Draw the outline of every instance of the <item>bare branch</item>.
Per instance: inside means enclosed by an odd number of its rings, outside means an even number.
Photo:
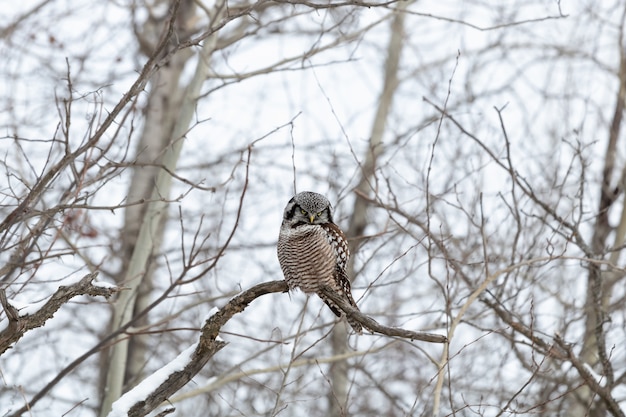
[[[392,0],[381,2],[365,2],[357,0],[351,0],[339,2],[328,2],[318,3],[306,0],[274,0],[275,3],[283,3],[295,5],[298,4],[306,6],[313,9],[323,9],[343,7],[352,6],[365,7],[369,8],[374,7],[383,7],[391,5],[398,2],[398,0]]]
[[[128,411],[128,417],[138,417],[146,415],[155,409],[169,397],[190,381],[218,351],[224,347],[226,343],[217,339],[220,330],[234,315],[241,312],[254,300],[263,295],[271,293],[288,292],[288,287],[285,281],[281,280],[258,284],[234,297],[223,307],[209,318],[201,329],[201,334],[196,349],[183,369],[173,372],[166,380],[153,390],[145,399],[134,404]],[[133,391],[146,389],[143,385],[151,382],[144,379],[144,382],[120,398],[120,401],[125,401],[125,397],[133,395]]]
[[[221,329],[235,314],[243,312],[250,303],[261,296],[271,293],[288,292],[288,286],[284,280],[279,280],[258,284],[234,297],[223,307],[206,321],[201,330],[201,334],[194,352],[190,355],[187,363],[182,369],[174,371],[143,400],[137,402],[128,409],[128,417],[139,417],[144,416],[154,410],[191,380],[226,343],[217,339]],[[321,290],[348,315],[372,331],[389,336],[438,343],[446,342],[446,337],[441,335],[413,331],[381,325],[371,318],[361,313],[350,306],[334,293],[330,288],[325,287]],[[149,387],[153,382],[147,379],[123,396],[118,401],[124,402],[133,396]]]
[[[0,38],[10,37],[15,30],[18,26],[24,22],[30,17],[40,10],[50,2],[50,0],[43,0],[31,8],[14,19],[14,21],[4,27],[0,28]]]
[[[614,416],[619,417],[626,417],[626,415],[611,393],[610,387],[602,386],[590,371],[590,367],[573,353],[570,345],[564,342],[560,336],[556,335],[555,340],[559,347],[567,353],[567,358],[571,364],[575,367],[582,379],[584,380],[588,387],[602,399],[607,407],[608,411]]]
[[[434,343],[444,343],[448,340],[444,335],[422,332],[417,332],[395,327],[388,327],[380,324],[370,317],[353,308],[330,288],[326,286],[321,288],[322,292],[346,313],[346,315],[358,322],[374,333],[379,333],[387,336],[404,338],[412,340],[417,340]]]
[[[58,289],[38,311],[30,315],[20,316],[18,310],[7,301],[6,294],[4,289],[0,289],[0,302],[7,316],[9,323],[6,329],[0,332],[0,354],[4,353],[10,346],[21,338],[26,332],[35,328],[43,326],[48,319],[52,318],[55,313],[66,303],[71,299],[79,295],[102,296],[108,298],[113,294],[119,292],[122,288],[118,287],[94,285],[93,281],[98,275],[97,271],[87,275],[77,282],[68,286],[60,286]]]
[[[41,194],[49,188],[49,184],[58,176],[60,172],[77,158],[95,145],[105,133],[124,108],[144,89],[152,74],[158,69],[158,65],[167,58],[162,58],[162,54],[168,45],[173,33],[174,22],[180,0],[175,0],[172,5],[170,12],[170,19],[166,30],[167,34],[155,50],[152,56],[148,59],[134,83],[121,99],[109,113],[101,125],[88,141],[73,152],[67,153],[39,179],[35,185],[16,207],[0,224],[0,233],[4,231],[23,219],[24,214],[28,213],[36,201],[40,198]]]
[[[561,12],[559,7],[559,15],[550,15],[537,18],[525,19],[487,26],[478,25],[464,20],[428,13],[412,11],[404,11],[407,13],[412,15],[419,16],[442,21],[452,23],[463,25],[479,31],[492,31],[510,27],[523,25],[551,20],[557,20],[569,17]]]

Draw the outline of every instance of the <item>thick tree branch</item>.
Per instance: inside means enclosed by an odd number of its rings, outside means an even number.
[[[201,330],[201,334],[195,351],[190,355],[190,359],[183,369],[174,372],[163,382],[153,390],[145,399],[134,404],[128,410],[128,417],[138,417],[146,415],[155,409],[169,397],[190,381],[218,351],[224,347],[226,343],[217,339],[220,330],[234,315],[243,311],[252,301],[261,296],[269,293],[288,292],[288,287],[285,281],[281,280],[259,284],[247,290],[232,298],[224,307],[207,319]],[[145,389],[145,385],[153,383],[147,378],[135,388],[117,400],[123,402],[137,390],[141,391]],[[114,411],[116,408],[114,403]]]
[[[143,399],[130,406],[127,413],[128,417],[140,417],[146,415],[154,410],[191,380],[219,350],[226,346],[225,342],[218,340],[218,336],[221,329],[235,314],[240,313],[253,301],[259,297],[271,293],[288,292],[288,286],[284,280],[278,280],[259,284],[239,294],[226,303],[220,310],[207,319],[201,330],[200,337],[195,349],[182,369],[175,370],[157,386]],[[438,343],[444,343],[447,337],[440,335],[413,331],[381,325],[371,318],[354,309],[330,289],[326,287],[321,290],[348,315],[374,332],[389,336]],[[114,404],[112,413],[108,417],[121,415],[119,405],[125,403],[139,392],[149,389],[155,383],[148,378],[120,398],[118,405]]]
[[[55,313],[66,303],[71,299],[79,295],[102,296],[108,298],[113,294],[120,291],[123,288],[115,287],[94,285],[93,281],[99,273],[95,272],[87,275],[77,282],[68,286],[60,286],[57,291],[53,294],[43,306],[33,314],[20,316],[19,311],[7,301],[5,290],[0,288],[0,302],[6,314],[8,321],[8,326],[0,334],[0,355],[4,353],[11,345],[17,341],[28,331],[35,328],[43,326],[48,319],[52,318]]]
[[[404,338],[412,340],[417,340],[435,343],[445,343],[448,339],[443,335],[421,332],[417,332],[400,328],[384,326],[352,307],[332,290],[328,287],[322,287],[321,291],[347,314],[346,315],[358,322],[372,332],[382,334],[387,336]]]

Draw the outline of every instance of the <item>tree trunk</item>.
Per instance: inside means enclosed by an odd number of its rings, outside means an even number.
[[[191,54],[186,50],[176,53],[168,64],[155,74],[145,111],[145,124],[136,151],[136,159],[127,200],[129,202],[148,201],[151,197],[159,170],[159,165],[164,151],[171,143],[175,123],[179,115],[183,89],[179,87],[181,74]],[[125,223],[122,232],[122,268],[117,282],[122,285],[134,252],[143,218],[146,213],[147,204],[129,205],[125,211]],[[129,341],[129,359],[123,384],[130,389],[141,378],[141,371],[144,367],[148,349],[147,336],[135,335]],[[150,260],[139,285],[133,315],[142,310],[149,304],[153,286],[152,279],[155,263]],[[161,246],[165,221],[167,216],[163,215],[153,239],[155,249]],[[147,324],[147,317],[143,316],[134,327],[142,327]]]
[[[383,150],[383,136],[386,126],[386,122],[391,109],[394,94],[398,84],[398,70],[403,43],[404,29],[404,10],[410,2],[401,2],[391,24],[391,34],[387,50],[388,54],[385,65],[384,83],[377,110],[371,131],[369,145],[362,168],[362,173],[358,184],[356,188],[357,194],[346,234],[350,242],[350,250],[352,255],[348,267],[348,277],[355,278],[354,260],[359,246],[359,240],[362,236],[367,225],[367,201],[358,195],[369,195],[375,191],[371,184],[375,177],[377,159]],[[342,417],[347,415],[347,405],[349,388],[348,367],[346,361],[338,361],[333,364],[330,369],[331,390],[328,395],[329,409],[329,417]],[[334,328],[331,337],[333,355],[339,355],[345,352],[347,348],[347,334],[344,326]]]
[[[603,270],[598,263],[589,263],[588,271],[587,293],[585,303],[585,335],[579,359],[591,366],[604,377],[608,387],[614,383],[612,370],[605,345],[605,317],[609,312],[609,303],[612,287],[621,277],[614,272]],[[625,169],[615,181],[617,148],[626,101],[626,54],[623,47],[620,50],[619,87],[605,155],[599,206],[590,247],[595,258],[604,259],[609,243],[609,236],[614,229],[609,223],[609,211],[620,192],[624,192]],[[607,410],[586,384],[572,393],[568,406],[568,415],[574,417],[585,416],[598,417],[606,415]],[[620,223],[617,228],[613,244],[615,248],[623,246],[626,223],[626,205],[623,205]],[[611,251],[609,258],[610,265],[617,265],[622,251]]]
[[[121,283],[129,289],[123,292],[115,304],[112,325],[113,330],[128,322],[149,303],[152,283],[153,256],[160,248],[168,205],[165,200],[170,193],[172,178],[168,172],[174,172],[184,142],[183,138],[191,123],[202,86],[207,77],[211,53],[215,48],[217,34],[205,40],[193,77],[185,88],[179,87],[181,71],[191,55],[176,53],[169,66],[162,69],[153,82],[146,117],[146,125],[138,153],[138,161],[159,162],[158,167],[140,167],[135,173],[130,192],[134,198],[143,198],[148,194],[149,200],[145,207],[128,211],[124,233],[126,256],[130,256],[121,275]],[[129,340],[126,336],[119,338],[113,347],[106,373],[106,383],[100,415],[104,417],[110,411],[112,403],[128,388],[124,383],[137,380],[146,359],[146,345],[135,341],[136,336]],[[179,16],[193,17],[188,8],[193,7],[193,1],[186,1],[181,3]],[[131,222],[141,225],[139,229],[133,229]]]

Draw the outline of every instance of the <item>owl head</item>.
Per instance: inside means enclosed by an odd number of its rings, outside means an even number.
[[[328,199],[324,196],[314,192],[306,191],[299,193],[290,199],[284,211],[283,224],[295,227],[304,224],[316,224],[333,223],[332,214],[332,207]]]

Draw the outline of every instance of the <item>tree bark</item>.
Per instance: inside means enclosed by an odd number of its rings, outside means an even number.
[[[181,86],[181,75],[192,54],[188,48],[177,52],[171,59],[153,78],[145,110],[145,123],[136,150],[135,164],[127,198],[128,202],[149,201],[153,193],[163,154],[176,138],[174,131],[180,113],[184,90]],[[136,246],[142,220],[146,214],[147,204],[129,205],[125,211],[125,223],[122,232],[122,268],[117,281],[122,285]],[[138,334],[129,339],[128,355],[129,359],[124,378],[124,386],[130,388],[141,378],[150,345],[147,336]],[[138,287],[133,315],[143,310],[150,304],[153,286],[153,275],[156,265],[151,259]],[[179,7],[177,21],[177,37],[182,37],[195,8],[191,2],[183,1]],[[143,45],[156,43],[158,33],[154,33],[155,19],[151,16],[144,25],[142,34],[137,35]],[[160,223],[153,236],[154,248],[161,248],[166,215],[162,215]],[[137,322],[136,327],[144,327],[148,321],[148,316],[144,316]],[[183,16],[188,18],[183,22]],[[145,38],[153,36],[151,40]]]
[[[617,199],[618,195],[623,192],[626,167],[615,182],[617,146],[620,134],[626,101],[626,54],[623,46],[620,46],[620,64],[618,76],[619,84],[605,155],[599,205],[591,245],[593,256],[602,259],[606,256],[606,250],[610,246],[608,241],[611,233],[614,229],[609,223],[609,211]],[[608,312],[612,286],[618,281],[614,272],[602,270],[599,264],[594,262],[588,265],[587,293],[585,303],[585,335],[580,355],[583,362],[590,365],[606,379],[607,386],[611,387],[614,383],[613,370],[606,349],[604,326],[606,322],[605,316]],[[583,385],[571,394],[568,406],[568,415],[575,417],[584,416],[599,417],[605,415],[607,411],[602,402],[596,401],[594,393],[588,385]],[[623,206],[621,219],[614,240],[614,247],[620,247],[624,241],[624,230],[626,226],[626,206]],[[613,266],[617,264],[621,251],[612,251],[608,259]]]
[[[111,295],[120,291],[120,287],[115,287],[103,285],[94,285],[93,282],[99,274],[95,272],[86,275],[79,281],[73,284],[66,286],[61,286],[52,294],[41,308],[35,312],[27,315],[20,315],[20,313],[7,299],[5,289],[0,289],[0,304],[7,318],[8,324],[6,328],[0,332],[0,355],[4,353],[15,343],[24,336],[25,333],[35,328],[41,327],[65,304],[73,298],[80,295],[103,296],[108,299]]]
[[[205,39],[193,77],[183,91],[179,100],[170,101],[161,93],[155,95],[155,100],[166,101],[168,106],[178,102],[179,110],[173,124],[169,130],[164,126],[165,131],[171,131],[166,147],[163,149],[158,171],[150,189],[150,199],[146,205],[141,224],[136,240],[132,246],[132,255],[125,270],[122,282],[129,290],[122,293],[115,304],[112,325],[113,330],[131,320],[135,311],[142,308],[149,296],[152,257],[159,249],[168,207],[166,199],[170,192],[172,181],[170,173],[175,171],[177,163],[184,141],[184,137],[192,120],[201,88],[208,75],[211,54],[217,42],[217,34]],[[108,414],[114,401],[120,397],[125,387],[124,382],[129,377],[135,379],[140,369],[132,368],[132,364],[143,364],[145,351],[140,344],[135,344],[132,363],[129,360],[129,338],[121,337],[114,344],[107,369],[106,384],[100,414],[103,417]],[[179,69],[173,69],[165,85],[169,89],[178,87],[180,73]],[[143,183],[134,190],[139,194],[147,194],[149,190],[144,187],[148,182]],[[164,84],[153,84],[154,89],[162,88]],[[150,182],[150,175],[146,170],[145,176]],[[191,7],[193,2],[186,2],[186,7]],[[189,15],[184,9],[180,12]]]
[[[181,354],[177,359],[143,381],[137,389],[138,394],[131,391],[127,395],[126,400],[133,399],[135,401],[126,401],[120,406],[128,406],[128,410],[118,409],[115,414],[121,413],[134,417],[144,416],[153,411],[176,392],[193,379],[216,353],[226,346],[225,342],[218,339],[219,333],[224,325],[235,315],[244,311],[253,300],[270,293],[288,292],[288,287],[285,280],[279,280],[258,284],[242,292],[231,299],[219,310],[207,319],[201,330],[197,344]],[[372,319],[357,311],[344,300],[333,292],[331,288],[326,287],[321,290],[331,299],[347,314],[360,323],[378,333],[394,337],[398,337],[435,343],[442,343],[446,341],[445,336],[435,334],[416,332],[399,328],[393,328],[380,325]],[[174,409],[168,409],[161,413],[171,413]]]
[[[404,28],[404,10],[410,2],[400,2],[391,25],[391,33],[387,51],[388,55],[385,64],[384,83],[371,131],[370,139],[364,162],[361,167],[361,174],[359,182],[355,190],[356,196],[346,235],[350,242],[351,257],[348,266],[348,277],[355,278],[354,259],[367,224],[367,209],[368,201],[359,195],[367,196],[376,191],[372,183],[375,178],[377,160],[383,149],[383,137],[394,96],[398,83],[398,71],[403,44]],[[329,405],[329,416],[334,417],[346,416],[349,389],[348,366],[346,361],[337,361],[330,368],[331,389],[327,397]],[[346,331],[343,327],[334,327],[331,337],[333,356],[346,352],[348,339]]]

